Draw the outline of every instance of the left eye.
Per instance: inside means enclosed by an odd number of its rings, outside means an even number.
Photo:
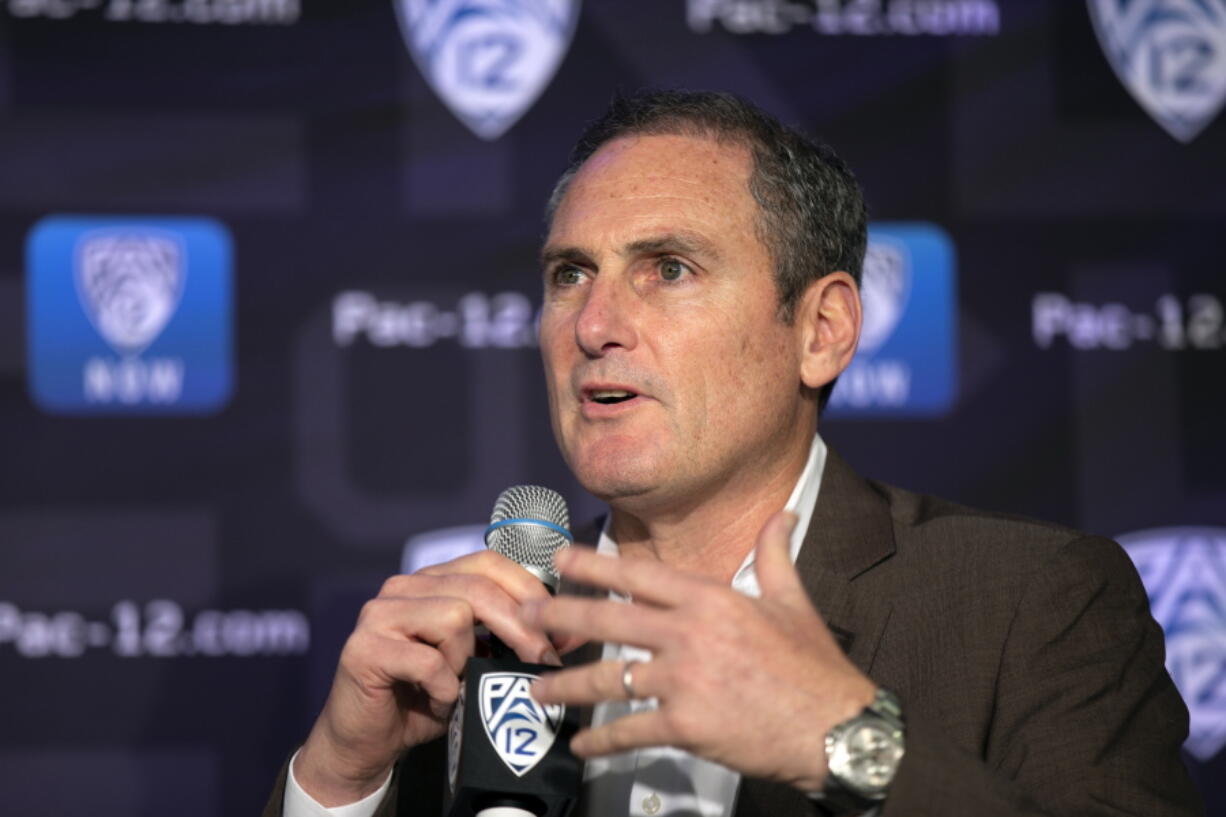
[[[665,258],[660,261],[659,270],[661,278],[666,281],[676,281],[682,279],[691,269],[683,262],[674,258]]]

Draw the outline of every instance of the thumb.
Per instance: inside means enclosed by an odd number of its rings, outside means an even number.
[[[799,593],[804,594],[803,586],[792,562],[790,548],[790,538],[798,520],[796,515],[787,511],[780,511],[771,516],[760,531],[756,544],[755,567],[760,588],[764,597],[776,597]]]

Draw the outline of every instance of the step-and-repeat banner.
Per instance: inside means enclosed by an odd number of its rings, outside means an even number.
[[[257,0],[0,0],[0,786],[7,814],[216,816],[254,813],[281,762],[313,721],[358,608],[388,574],[470,548],[496,494],[509,483],[554,485],[581,518],[599,511],[561,464],[548,425],[536,339],[542,206],[576,136],[619,88],[683,87],[731,90],[834,145],[858,172],[871,206],[864,343],[822,423],[825,437],[867,475],[978,506],[1041,517],[1119,538],[1136,562],[1168,640],[1168,665],[1193,715],[1185,756],[1214,813],[1226,813],[1226,120],[1225,0]]]

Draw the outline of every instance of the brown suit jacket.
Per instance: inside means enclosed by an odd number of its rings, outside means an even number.
[[[878,683],[901,696],[907,720],[907,749],[882,815],[965,815],[973,817],[1016,815],[1197,815],[1204,810],[1178,755],[1187,731],[1187,711],[1163,666],[1163,633],[1150,616],[1145,592],[1128,557],[1116,543],[1053,525],[985,513],[862,479],[834,451],[829,452],[815,511],[796,565],[812,598],[852,661]],[[444,740],[407,751],[378,817],[440,814],[445,765]],[[734,817],[775,817],[821,813],[807,797],[787,786],[745,778],[740,788]],[[284,768],[264,816],[279,815],[285,774]],[[596,644],[576,658],[599,658]],[[586,544],[595,543],[594,529],[587,531]]]

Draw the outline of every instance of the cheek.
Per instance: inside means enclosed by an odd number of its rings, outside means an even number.
[[[569,379],[561,345],[551,341],[542,324],[540,339],[540,348],[544,377],[544,382],[552,428],[557,439],[561,442],[562,423],[561,419],[564,413],[565,398],[569,391],[568,385]]]
[[[568,377],[567,355],[573,344],[567,342],[568,335],[563,322],[543,316],[540,325],[538,341],[548,389],[552,394],[557,378],[564,380]]]
[[[671,413],[673,423],[682,434],[701,444],[705,438],[722,439],[734,434],[743,423],[742,415],[747,413],[746,405],[754,399],[746,390],[749,380],[745,375],[746,367],[756,365],[745,356],[746,348],[742,339],[732,334],[714,338],[709,334],[693,339],[675,351],[680,367],[669,380],[673,385],[677,411]]]
[[[716,382],[707,389],[715,401],[715,417],[725,416],[729,423],[742,423],[748,420],[765,423],[769,419],[767,414],[780,411],[780,402],[794,398],[798,374],[796,353],[789,333],[766,330],[760,327],[748,327],[726,347],[721,360],[714,363],[712,369]]]

